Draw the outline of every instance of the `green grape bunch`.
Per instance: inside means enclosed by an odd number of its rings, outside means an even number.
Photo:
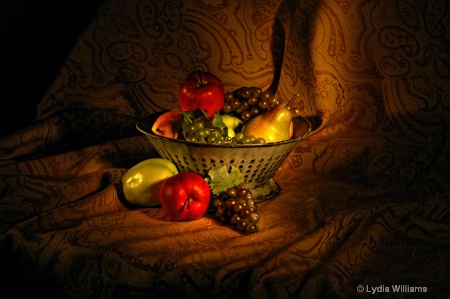
[[[265,138],[257,138],[254,136],[246,136],[239,132],[232,137],[228,135],[228,128],[224,123],[220,114],[216,112],[212,119],[207,117],[206,113],[203,111],[198,109],[190,111],[183,112],[183,117],[182,134],[185,140],[189,142],[208,144],[265,144]]]
[[[231,143],[232,139],[229,137],[227,137],[227,128],[221,119],[221,117],[217,112],[213,118],[208,118],[205,112],[199,109],[190,111],[183,112],[183,118],[182,133],[186,141],[191,142],[201,143],[208,144],[216,144]]]

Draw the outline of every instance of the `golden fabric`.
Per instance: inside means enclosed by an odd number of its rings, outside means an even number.
[[[450,8],[446,0],[357,1],[280,1],[201,1],[111,0],[104,3],[79,39],[38,108],[35,123],[28,128],[2,137],[0,145],[0,201],[1,233],[0,262],[2,298],[19,298],[18,294],[64,298],[340,298],[449,298],[450,192]],[[154,112],[176,107],[178,86],[189,72],[198,69],[210,71],[220,77],[229,92],[241,86],[257,86],[275,91],[280,99],[289,99],[298,92],[296,102],[303,115],[314,123],[313,132],[293,150],[274,177],[283,190],[277,197],[260,203],[261,231],[250,235],[243,234],[208,215],[196,221],[170,222],[160,208],[131,207],[124,202],[121,190],[121,175],[131,166],[157,154],[143,135],[135,129],[136,122]]]

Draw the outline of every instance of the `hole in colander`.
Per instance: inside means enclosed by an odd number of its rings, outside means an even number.
[[[175,154],[172,158],[173,161],[175,162],[175,161],[179,163],[180,165],[181,163],[181,161],[178,155]]]
[[[261,176],[265,175],[266,171],[266,167],[263,167],[259,172],[255,172],[255,173],[257,177],[258,180]]]
[[[286,154],[284,155],[274,157],[274,161],[268,168],[264,168],[261,172],[260,176],[258,178],[266,176],[273,176],[278,169],[281,164],[281,162],[284,160],[281,158],[284,158]]]
[[[251,161],[250,159],[250,163],[254,163],[255,161],[253,158]]]

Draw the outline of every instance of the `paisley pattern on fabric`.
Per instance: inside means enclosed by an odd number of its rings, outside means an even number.
[[[450,6],[446,0],[338,0],[330,1],[268,0],[233,1],[221,0],[108,0],[103,3],[90,25],[83,33],[38,107],[35,123],[27,129],[1,137],[0,149],[0,298],[12,291],[17,294],[63,298],[384,298],[393,293],[393,286],[408,286],[407,291],[397,292],[394,298],[449,298],[450,237]],[[136,122],[155,112],[176,107],[179,84],[194,70],[210,71],[222,79],[228,92],[243,86],[257,86],[273,92],[285,103],[298,93],[294,103],[313,125],[312,133],[293,150],[273,178],[281,187],[281,195],[258,204],[261,232],[245,235],[223,224],[209,214],[197,221],[171,222],[161,209],[129,206],[123,198],[120,179],[127,169],[145,159],[159,155],[136,127]]]

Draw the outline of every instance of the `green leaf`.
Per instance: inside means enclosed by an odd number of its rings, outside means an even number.
[[[211,189],[214,194],[219,195],[224,192],[229,188],[234,187],[244,182],[244,178],[241,172],[234,166],[230,166],[230,173],[225,165],[220,165],[218,166],[214,166],[209,170],[208,174],[210,178],[209,183]]]
[[[204,110],[199,109],[195,109],[195,110],[184,111],[183,114],[191,120],[200,119],[200,118],[204,118],[208,115],[207,114]]]
[[[223,136],[228,136],[228,128],[223,121],[222,115],[216,112],[212,121],[212,125],[217,128],[221,131]]]

